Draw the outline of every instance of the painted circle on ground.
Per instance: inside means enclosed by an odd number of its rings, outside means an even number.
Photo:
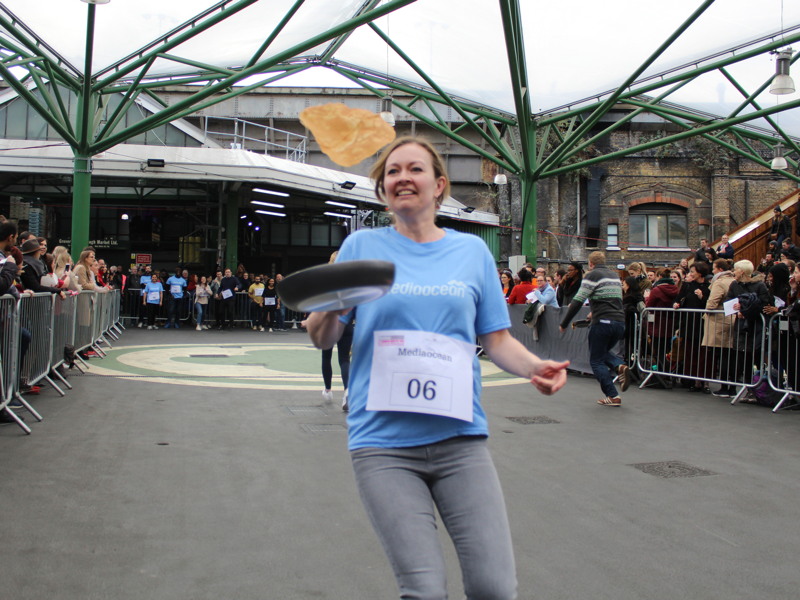
[[[239,344],[183,344],[120,346],[107,350],[106,359],[92,359],[87,375],[121,378],[132,381],[143,381],[176,385],[229,388],[285,390],[318,390],[323,386],[320,351],[309,344],[273,343],[243,343]],[[520,384],[528,381],[507,374],[486,359],[480,359],[483,387]],[[342,390],[335,347],[332,365],[334,376],[333,389]]]

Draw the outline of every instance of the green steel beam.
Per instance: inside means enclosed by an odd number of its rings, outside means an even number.
[[[622,103],[628,98],[633,98],[646,95],[654,91],[686,79],[692,80],[702,75],[719,69],[772,51],[800,41],[800,32],[783,37],[779,40],[740,53],[734,54],[726,58],[700,66],[690,71],[683,72],[677,75],[660,77],[655,82],[642,85],[622,94],[619,99]],[[540,116],[538,122],[540,126],[549,122],[556,122],[566,117],[583,114],[599,106],[604,102],[598,102],[555,114],[551,116]]]
[[[156,56],[184,43],[251,5],[260,0],[223,0],[192,19],[186,22],[140,49],[97,73],[98,80],[93,87],[94,92],[106,87],[147,63],[151,56]],[[114,72],[103,79],[98,79],[109,73]],[[208,16],[208,20],[199,23]],[[232,7],[226,6],[233,3]]]
[[[721,121],[716,121],[710,124],[699,126],[688,131],[661,138],[632,147],[616,151],[612,153],[560,167],[542,173],[541,177],[546,178],[622,157],[638,152],[675,142],[691,137],[730,127],[734,125],[756,119],[785,110],[800,107],[800,99],[787,102],[782,106],[756,111],[747,115]]]
[[[69,144],[74,147],[77,141],[71,129],[66,128],[62,124],[55,116],[51,114],[47,107],[41,104],[34,94],[11,73],[1,61],[0,63],[0,77],[23,98],[28,105],[52,127],[57,131],[60,136]]]
[[[633,84],[640,75],[672,45],[716,0],[705,0],[673,33],[604,101],[600,104],[566,140],[559,148],[537,167],[533,174],[535,178],[552,165],[558,163],[577,141],[597,123],[614,105],[623,95],[626,89]]]
[[[159,121],[176,119],[182,114],[189,114],[195,110],[198,104],[219,91],[253,75],[260,74],[264,69],[273,67],[344,33],[414,2],[416,0],[389,0],[388,2],[355,18],[350,19],[277,54],[266,61],[260,62],[250,67],[241,69],[237,74],[221,80],[215,84],[201,90],[190,96],[171,105],[156,115],[152,115],[139,122],[143,126],[152,127]],[[96,152],[101,148],[107,148],[128,139],[126,130],[112,135],[104,140],[98,140]],[[102,88],[99,82],[94,89]],[[249,88],[242,88],[242,93]]]
[[[230,76],[237,72],[233,69],[229,69],[174,55],[167,53],[159,53],[152,58],[161,58],[168,61],[198,68],[205,74],[209,76],[215,75]],[[145,64],[142,70],[146,73],[152,63],[150,60],[149,64]],[[141,81],[141,72],[137,79]]]
[[[55,99],[50,93],[45,83],[36,71],[29,71],[30,76],[34,81],[36,85],[36,90],[40,93],[46,104],[51,115],[60,122],[63,127],[71,131],[71,125],[68,114],[62,111]],[[52,84],[55,88],[55,83]]]
[[[108,118],[106,125],[99,131],[95,137],[101,139],[109,132],[114,130],[127,111],[133,104],[140,94],[141,90],[137,88],[137,84],[152,65],[156,58],[152,58],[141,71],[133,86],[125,93],[122,100],[113,113]]]
[[[19,19],[11,14],[6,7],[0,4],[0,26],[21,44],[28,52],[23,51],[20,47],[10,42],[6,42],[13,51],[23,55],[29,52],[33,55],[40,56],[45,60],[64,82],[71,81],[74,86],[80,72],[39,37]],[[42,47],[55,57],[58,61],[53,61],[50,56],[41,52]],[[32,37],[33,41],[21,33],[20,29]],[[62,69],[61,64],[66,65],[72,72]],[[4,15],[11,15],[11,20]]]
[[[529,82],[527,70],[521,15],[519,0],[500,0],[500,10],[504,31],[515,107],[518,118],[522,171],[517,173],[520,179],[521,187],[522,216],[521,249],[527,260],[534,260],[537,253],[538,235],[537,187],[534,175],[538,166],[536,151],[536,127],[532,119]]]
[[[370,22],[369,27],[396,53],[438,94],[443,102],[455,110],[470,127],[474,131],[493,147],[496,147],[494,140],[482,130],[457,102],[453,101],[445,91],[430,77],[396,44],[374,23]]]
[[[246,63],[245,68],[250,67],[256,64],[280,33],[286,26],[300,8],[304,4],[305,0],[295,0],[294,4],[287,12],[260,47],[253,55],[250,60]]]
[[[497,152],[505,161],[498,162],[497,157],[488,152],[464,138],[457,135],[447,126],[447,122],[441,117],[426,96],[414,97],[414,103],[420,97],[433,114],[437,121],[435,122],[416,110],[410,105],[402,102],[392,97],[392,105],[415,117],[430,127],[451,138],[463,146],[494,162],[513,173],[518,173],[523,168],[518,163],[517,157],[507,144],[503,144],[503,148],[495,148]],[[379,98],[390,98],[389,94],[377,89],[366,83],[365,78],[360,77],[360,73],[354,73],[350,70],[331,64],[328,68],[359,85]],[[441,98],[436,97],[436,101],[441,102]]]
[[[635,110],[628,113],[618,121],[605,128],[600,132],[576,146],[566,154],[562,160],[566,160],[576,155],[593,144],[600,139],[608,135],[632,120],[641,113],[646,112],[653,106],[658,106],[661,101],[690,82],[690,80],[686,80],[677,83],[652,100],[648,101],[646,105],[641,105]],[[635,104],[632,100],[627,100],[628,103]]]
[[[456,134],[445,124],[441,124],[432,120],[410,106],[393,98],[393,104],[405,112],[413,116],[433,129],[438,131],[468,149],[512,172],[519,172],[520,166],[514,166],[513,161],[506,162],[500,159],[466,139]],[[341,72],[337,66],[331,68],[355,83],[363,87],[378,97],[383,98],[386,94],[380,90],[372,87],[347,71],[343,70]]]
[[[770,83],[772,77],[765,83],[753,94],[748,95],[744,89],[731,75],[725,68],[719,70],[737,90],[745,97],[745,101],[749,104],[756,110],[760,110],[761,106],[755,101],[755,97],[763,91]],[[796,142],[782,129],[777,121],[768,116],[764,118],[782,138],[789,147],[800,155],[800,148]]]
[[[430,91],[414,85],[408,82],[403,82],[375,73],[371,73],[348,64],[336,61],[329,61],[324,67],[337,72],[348,71],[356,77],[374,83],[414,96],[418,96],[438,103],[445,104],[441,97]],[[464,100],[458,100],[461,107],[472,114],[489,118],[509,126],[517,126],[516,118]]]
[[[530,145],[535,138],[535,127],[531,118],[530,92],[525,57],[524,41],[522,31],[521,15],[518,0],[500,0],[500,8],[504,31],[515,106],[519,120],[517,124],[520,132],[522,161],[526,169],[534,170],[536,160],[535,145]]]
[[[113,135],[114,138],[123,138],[122,141],[136,136],[178,119],[183,118],[211,106],[261,87],[299,71],[309,68],[309,66],[302,67],[298,66],[292,71],[283,73],[257,82],[247,86],[237,87],[224,94],[209,99],[204,102],[192,105],[177,114],[171,112],[167,114],[167,108],[175,105],[168,105],[161,100],[164,110],[152,114],[148,117]],[[100,139],[92,146],[92,150],[95,154],[105,150],[121,142]]]
[[[322,54],[320,57],[319,62],[323,64],[327,63],[348,39],[352,33],[352,31],[340,36],[334,40]],[[381,0],[367,0],[362,6],[356,14],[360,14],[365,11],[372,10]]]
[[[706,134],[702,134],[702,137],[745,158],[771,170],[771,163],[764,159],[750,147],[751,152],[746,152],[740,148],[714,135]],[[797,164],[787,160],[792,169],[782,170],[779,172],[786,177],[800,183],[800,177],[792,174],[792,170],[796,169]],[[691,129],[691,125],[682,122],[678,119],[669,115],[659,115],[665,119],[687,129]]]

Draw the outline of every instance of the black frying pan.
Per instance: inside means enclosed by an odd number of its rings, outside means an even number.
[[[276,285],[282,302],[291,309],[301,312],[315,312],[341,310],[378,299],[388,293],[394,281],[395,267],[392,262],[376,260],[357,260],[311,267],[289,275]]]

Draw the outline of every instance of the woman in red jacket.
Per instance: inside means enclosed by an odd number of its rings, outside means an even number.
[[[514,286],[507,298],[508,304],[526,304],[527,300],[526,296],[536,289],[532,283],[533,276],[531,272],[525,268],[522,268],[518,273],[520,283]]]
[[[647,328],[650,341],[652,364],[657,365],[659,371],[664,372],[665,355],[671,350],[671,340],[674,332],[673,305],[679,291],[672,278],[670,269],[662,268],[656,271],[657,278],[646,301],[647,308],[669,309],[669,312],[663,310],[653,311],[653,317],[648,318]]]

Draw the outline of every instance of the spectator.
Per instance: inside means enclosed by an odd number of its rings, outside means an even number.
[[[60,294],[63,299],[64,296],[61,289],[55,286],[50,286],[42,285],[41,281],[45,273],[45,267],[41,260],[41,256],[43,251],[40,243],[36,238],[31,238],[22,245],[21,250],[23,257],[23,263],[24,267],[20,275],[20,280],[24,289],[36,293],[45,293]]]
[[[168,303],[167,308],[167,321],[164,328],[174,327],[176,329],[180,328],[179,320],[180,320],[179,308],[183,300],[188,283],[182,274],[182,268],[177,267],[174,275],[165,280],[168,287],[169,294],[167,298]]]
[[[544,305],[559,308],[556,298],[555,291],[547,282],[547,278],[544,276],[536,274],[537,288],[532,292],[534,299]]]
[[[623,308],[625,315],[625,353],[624,357],[630,369],[636,364],[636,332],[638,320],[645,306],[644,301],[644,297],[640,287],[640,283],[636,276],[627,276],[622,283],[623,299]]]
[[[195,292],[194,296],[195,300],[194,306],[195,310],[196,330],[208,329],[208,327],[204,325],[204,320],[208,307],[209,298],[213,295],[206,276],[201,276],[199,283],[196,284]]]
[[[764,282],[753,278],[753,264],[747,260],[735,262],[733,272],[735,280],[731,285],[728,291],[727,300],[736,299],[734,307],[738,312],[735,324],[735,334],[734,373],[738,381],[746,384],[750,383],[750,376],[754,367],[759,368],[756,358],[760,355],[764,319],[763,315],[764,307],[774,304],[771,296]]]
[[[280,331],[286,331],[286,327],[285,323],[286,317],[286,311],[284,306],[280,298],[280,295],[278,295],[278,308],[276,309],[275,316],[278,327]],[[276,285],[276,289],[278,283],[283,279],[283,275],[279,273],[275,277]]]
[[[90,249],[85,249],[80,255],[77,263],[74,268],[74,273],[79,287],[83,290],[87,290],[99,292],[107,292],[108,288],[99,284],[96,279],[95,274],[97,263],[94,250]]]
[[[650,338],[651,364],[656,364],[660,372],[665,372],[665,361],[674,329],[673,313],[660,310],[656,310],[653,315],[652,321],[648,322],[647,329]],[[658,277],[646,301],[646,307],[657,309],[672,308],[678,292],[677,286],[671,276],[672,272],[666,268],[662,268],[657,271]]]
[[[695,253],[695,261],[701,261],[706,262],[709,260],[705,253],[711,248],[707,239],[704,238],[700,240],[700,246]]]
[[[722,234],[721,240],[716,249],[717,257],[720,258],[724,258],[729,260],[733,260],[734,256],[734,250],[733,246],[729,242],[729,238],[727,234]]]
[[[781,254],[786,256],[790,259],[796,262],[800,259],[800,248],[794,245],[791,238],[787,238],[782,241],[781,246]]]
[[[500,279],[501,285],[503,292],[504,297],[508,298],[510,294],[514,287],[513,274],[508,270],[503,270],[500,275]]]
[[[773,217],[771,223],[770,230],[768,238],[770,242],[774,242],[778,249],[780,249],[782,241],[786,238],[791,236],[791,224],[789,218],[783,214],[780,206],[776,206],[773,210]]]
[[[152,330],[157,329],[156,324],[156,317],[160,307],[163,305],[164,288],[158,277],[155,273],[151,275],[151,281],[145,284],[142,294],[142,301],[143,305],[146,309],[147,329]]]
[[[774,264],[774,254],[771,252],[767,252],[761,260],[757,270],[764,274],[768,273]]]
[[[734,371],[729,368],[731,347],[733,347],[733,334],[734,318],[719,312],[708,312],[704,315],[705,325],[701,346],[704,350],[704,363],[706,367],[706,374],[708,378],[729,381]],[[730,263],[725,259],[717,259],[712,266],[712,278],[709,290],[709,295],[705,307],[706,311],[722,311],[724,302],[728,295],[729,289],[734,280],[733,274],[730,270]],[[712,392],[714,396],[723,397],[730,397],[734,391],[732,385],[724,383],[718,391]]]
[[[233,329],[234,325],[236,301],[236,294],[239,290],[239,281],[232,273],[230,269],[225,269],[225,275],[220,282],[219,289],[218,298],[220,302],[219,306],[221,307],[220,313],[221,321],[220,329]]]
[[[251,325],[253,330],[264,331],[264,321],[265,317],[264,308],[264,294],[265,286],[260,275],[256,275],[254,282],[248,287],[248,296],[251,302],[249,306],[250,319]]]
[[[562,306],[568,306],[571,302],[573,298],[580,288],[583,277],[583,269],[579,262],[571,262],[566,269],[566,275],[562,282],[564,286],[563,299]]]
[[[692,309],[678,314],[678,329],[681,340],[683,352],[683,372],[695,378],[693,385],[689,388],[688,392],[702,392],[710,394],[710,388],[701,379],[705,376],[704,359],[705,354],[701,350],[701,344],[703,332],[702,310],[706,307],[709,294],[709,287],[705,280],[709,270],[706,263],[696,261],[690,268],[689,273],[675,300],[674,309]]]
[[[222,308],[219,294],[220,290],[220,285],[223,277],[223,273],[221,270],[217,270],[214,278],[209,283],[209,287],[212,293],[212,295],[209,302],[213,304],[215,316],[215,326],[218,330],[222,328]]]
[[[554,283],[554,287],[556,291],[556,299],[559,305],[560,306],[564,306],[564,279],[566,276],[566,269],[560,268],[556,270],[553,279]]]
[[[62,288],[68,291],[76,292],[80,291],[80,287],[72,270],[72,259],[67,249],[63,246],[56,246],[53,250],[54,262],[53,272],[56,277],[62,284]]]
[[[275,316],[280,301],[277,294],[275,278],[269,278],[264,292],[265,325],[269,331],[273,331],[277,330],[276,318]]]
[[[526,296],[535,289],[532,283],[533,276],[530,270],[523,268],[517,273],[521,283],[515,285],[507,299],[507,304],[526,304],[527,300]]]
[[[630,276],[634,277],[636,280],[640,291],[644,298],[645,291],[652,288],[652,280],[646,275],[647,270],[644,264],[640,262],[633,262],[628,265],[627,270]]]

